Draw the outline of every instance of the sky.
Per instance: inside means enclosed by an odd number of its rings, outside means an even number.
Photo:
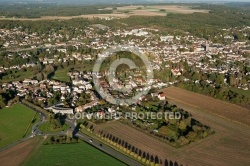
[[[0,2],[6,2],[10,3],[14,2],[19,3],[25,2],[29,2],[36,3],[34,2],[41,3],[46,3],[50,2],[62,4],[67,3],[71,3],[69,4],[76,3],[86,3],[84,4],[93,3],[141,3],[145,2],[149,3],[159,3],[176,2],[174,3],[183,2],[204,2],[208,3],[213,2],[250,2],[250,0],[90,0],[92,1],[86,0],[52,0],[54,1],[48,0],[0,0]]]

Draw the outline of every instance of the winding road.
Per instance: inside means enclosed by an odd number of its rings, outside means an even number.
[[[46,115],[40,112],[39,113],[41,117],[41,121],[33,125],[32,129],[32,133],[26,136],[26,137],[19,140],[2,148],[0,148],[0,152],[6,150],[23,142],[27,141],[27,140],[32,138],[35,136],[40,136],[57,135],[55,136],[65,135],[69,132],[73,132],[77,125],[75,119],[66,119],[66,123],[69,127],[69,129],[65,131],[61,132],[46,132],[46,133],[39,130],[39,126],[43,124],[43,123],[47,121],[46,119],[47,119]],[[127,164],[128,165],[138,166],[142,166],[142,164],[127,156],[119,152],[95,139],[78,132],[74,134],[75,136],[89,144],[94,147],[106,153]],[[31,108],[33,111],[38,112],[38,111]]]

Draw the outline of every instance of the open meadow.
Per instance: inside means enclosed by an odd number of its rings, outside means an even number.
[[[31,133],[31,127],[35,122],[39,120],[39,116],[37,116],[36,112],[33,111],[25,106],[21,104],[16,104],[8,108],[1,109],[0,112],[0,147],[2,147],[22,138],[26,135],[30,133]]]
[[[67,69],[56,70],[54,76],[51,78],[53,79],[65,82],[70,82],[70,78],[67,74],[69,69],[65,68]]]

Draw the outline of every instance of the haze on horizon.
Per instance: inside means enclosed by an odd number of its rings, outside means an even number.
[[[34,4],[35,3],[47,3],[66,4],[110,4],[114,3],[119,4],[127,4],[150,3],[222,3],[233,2],[237,3],[242,2],[250,2],[250,0],[125,0],[112,0],[108,1],[104,0],[92,0],[91,2],[87,0],[56,0],[52,1],[48,0],[0,0],[0,3],[26,3],[24,4],[30,3]]]

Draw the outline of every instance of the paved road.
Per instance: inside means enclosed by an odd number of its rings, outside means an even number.
[[[129,165],[136,166],[142,166],[142,164],[123,154],[119,152],[118,152],[110,147],[106,145],[103,144],[97,140],[85,135],[81,134],[77,133],[79,134],[74,135],[81,139],[102,151],[103,151],[108,154],[124,162]],[[90,143],[90,139],[92,140]],[[102,144],[102,146],[99,145]]]
[[[77,126],[75,119],[66,119],[66,123],[70,128],[66,131],[61,132],[45,133],[39,130],[39,126],[45,122],[46,122],[46,117],[44,114],[40,113],[39,113],[41,116],[41,121],[33,125],[32,129],[32,133],[26,136],[26,137],[19,140],[2,148],[0,148],[0,152],[10,148],[19,144],[37,135],[42,136],[55,135],[59,136],[60,135],[65,135],[69,132],[75,132],[76,124]],[[88,143],[98,149],[120,160],[129,165],[136,166],[142,166],[142,164],[123,154],[115,150],[108,146],[103,144],[97,140],[88,136],[84,135],[81,133],[75,133],[75,137],[76,136],[80,139]],[[34,111],[38,112],[35,110],[34,110]],[[89,141],[92,140],[92,142]],[[102,146],[99,145],[102,144]]]

